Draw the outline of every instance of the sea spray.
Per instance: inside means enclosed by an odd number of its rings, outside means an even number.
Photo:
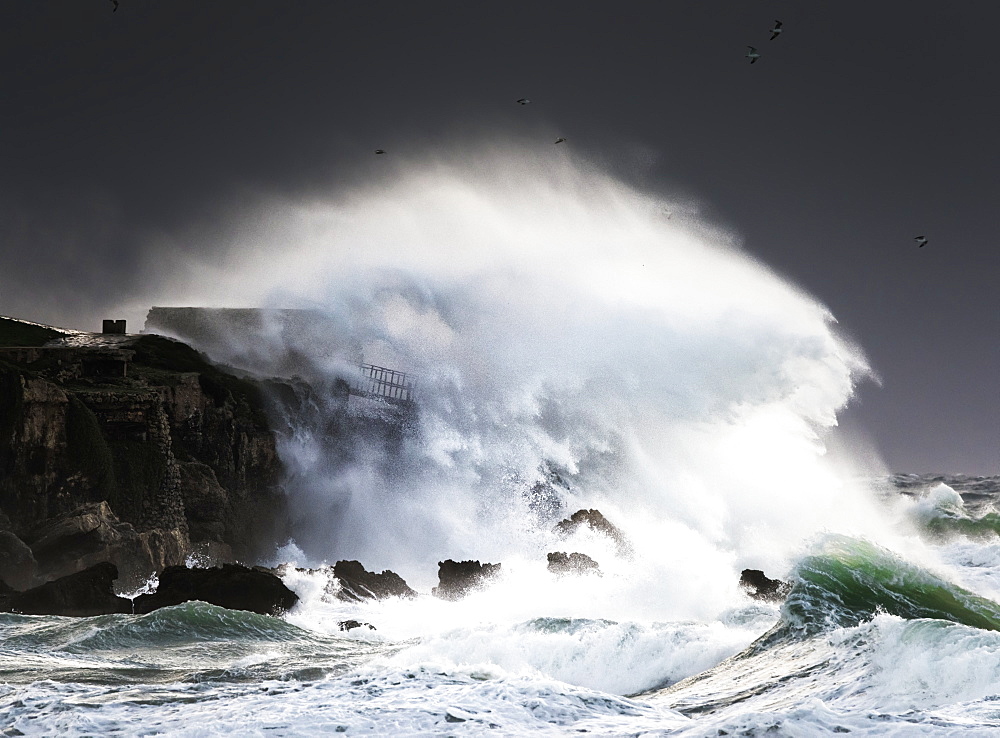
[[[420,379],[416,411],[401,438],[355,436],[337,445],[350,451],[334,461],[321,439],[332,410],[320,392],[312,420],[283,437],[281,451],[293,472],[288,484],[296,527],[293,538],[312,564],[354,557],[373,569],[392,568],[422,588],[432,586],[438,560],[468,558],[517,565],[575,545],[616,575],[594,585],[587,597],[637,603],[668,616],[711,617],[732,600],[739,571],[747,565],[783,575],[807,540],[824,529],[883,538],[891,535],[876,502],[841,464],[825,456],[824,437],[868,370],[861,352],[837,335],[827,309],[740,250],[734,237],[693,218],[665,219],[663,202],[563,156],[541,162],[498,148],[472,160],[403,162],[392,179],[296,204],[269,202],[265,228],[239,237],[246,259],[234,247],[231,274],[211,289],[224,296],[237,281],[257,304],[311,308],[329,316],[341,344],[280,345],[281,335],[254,336],[251,340],[311,359],[310,372],[333,383],[360,346],[363,361],[411,372]],[[551,530],[559,514],[597,507],[630,537],[637,555],[627,566],[596,542],[558,540]],[[565,481],[547,518],[530,505],[529,494],[551,469]],[[256,258],[266,249],[270,257],[263,267]]]
[[[996,735],[998,634],[966,624],[990,615],[992,607],[949,583],[963,575],[980,586],[998,580],[995,548],[969,539],[939,547],[909,543],[911,502],[891,509],[824,449],[838,412],[866,372],[862,355],[836,334],[826,310],[739,251],[731,238],[690,218],[663,218],[662,203],[561,156],[531,163],[507,150],[460,163],[408,162],[379,184],[302,203],[270,202],[257,214],[258,232],[242,228],[230,260],[213,271],[193,265],[189,285],[169,302],[308,306],[327,316],[330,331],[301,342],[277,330],[245,338],[258,344],[243,369],[274,374],[261,358],[285,351],[304,370],[296,383],[307,411],[280,430],[298,528],[274,560],[302,599],[282,620],[188,603],[144,616],[62,619],[0,616],[0,731],[28,735],[133,733],[137,729],[178,735]],[[386,408],[344,407],[337,384],[360,360],[414,372],[420,379],[414,414],[396,426]],[[393,566],[423,593],[415,598],[347,603],[337,599],[327,571],[304,568],[347,557],[362,559],[370,570]],[[438,560],[451,556],[503,563],[490,587],[450,603],[428,595]],[[744,565],[808,583],[816,609],[798,612],[752,601],[736,587]],[[577,508],[599,508],[629,539],[624,548],[597,531],[556,532],[557,518]],[[600,572],[556,578],[545,566],[545,552],[579,550],[599,562]],[[910,620],[882,612],[901,598],[932,605],[907,612]],[[866,582],[868,593],[840,612],[850,618],[824,618]],[[349,618],[377,627],[339,630]],[[830,537],[826,531],[862,533],[866,539]]]

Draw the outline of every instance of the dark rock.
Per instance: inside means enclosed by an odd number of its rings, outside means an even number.
[[[155,593],[137,596],[134,601],[136,614],[144,614],[160,608],[180,604],[187,601],[198,600],[222,607],[272,615],[288,610],[297,603],[298,598],[279,578],[264,570],[248,568],[237,564],[226,564],[219,568],[196,569],[183,566],[168,567],[160,573],[159,584]]]
[[[220,485],[213,469],[206,464],[194,461],[178,463],[180,478],[180,488],[189,529],[189,534],[192,542],[211,541],[221,541],[225,539],[229,504],[229,497],[224,488]]]
[[[595,573],[600,574],[599,564],[586,554],[575,552],[568,554],[564,552],[553,552],[547,554],[549,571],[558,574],[574,574]]]
[[[102,562],[84,570],[47,583],[33,589],[11,595],[7,599],[6,610],[12,612],[34,615],[55,615],[85,617],[117,613],[132,613],[132,601],[114,594],[112,586],[118,575],[117,567],[108,562]]]
[[[356,628],[360,628],[365,626],[374,631],[376,628],[369,623],[365,623],[351,619],[352,620],[339,621],[338,625],[341,631],[348,631]]]
[[[1,579],[0,580],[0,612],[9,612],[9,602],[12,596],[19,594],[18,590],[14,589]]]
[[[194,542],[228,545],[239,556],[249,558],[268,549],[286,519],[281,483],[282,467],[259,385],[216,367],[188,345],[158,336],[114,336],[114,347],[98,334],[70,334],[52,328],[42,332],[57,340],[44,346],[23,332],[25,323],[0,318],[0,529],[8,530],[32,548],[40,579],[59,577],[106,559],[118,566],[122,580],[135,584],[167,566],[183,563]],[[111,512],[96,517],[75,514],[83,506],[104,503]],[[113,359],[122,371],[96,371]],[[30,340],[13,349],[11,341]]]
[[[380,573],[367,572],[359,561],[337,561],[332,572],[341,585],[336,594],[337,598],[349,602],[355,602],[371,599],[383,599],[391,597],[404,597],[411,598],[416,596],[416,592],[410,588],[400,576],[388,569]]]
[[[214,541],[205,541],[193,544],[191,553],[185,563],[202,568],[218,567],[228,563],[235,563],[236,557],[231,547],[227,544]],[[279,577],[285,572],[270,571]]]
[[[10,530],[0,530],[0,581],[5,582],[17,590],[26,590],[34,584],[37,567],[37,563],[30,548]]]
[[[767,601],[781,601],[786,597],[791,588],[790,584],[782,581],[766,577],[762,570],[746,569],[742,571],[739,584],[751,598]]]
[[[470,590],[484,586],[491,579],[498,575],[502,564],[486,563],[482,564],[477,560],[470,560],[458,562],[450,559],[439,563],[439,586],[432,588],[432,594],[442,599],[455,600],[465,596]]]
[[[631,544],[620,530],[606,519],[600,511],[595,509],[575,511],[571,517],[558,523],[555,528],[557,533],[564,536],[570,535],[578,530],[581,526],[585,526],[610,538],[615,543],[619,556],[630,557],[634,554]]]
[[[130,524],[121,522],[105,501],[83,505],[65,514],[54,517],[25,536],[40,569],[49,578],[62,576],[82,570],[102,561],[111,561],[122,571],[124,586],[136,586],[153,573],[167,566],[182,563],[189,549],[188,541],[183,532],[176,529],[152,529],[140,533]]]

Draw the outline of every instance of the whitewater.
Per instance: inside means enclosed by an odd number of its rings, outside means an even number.
[[[538,158],[504,146],[471,158],[400,161],[373,182],[302,198],[248,197],[218,222],[172,236],[158,233],[162,255],[190,253],[170,242],[211,238],[226,256],[213,264],[162,256],[156,267],[168,275],[155,304],[305,308],[325,316],[324,331],[304,338],[276,330],[196,346],[217,362],[254,376],[271,377],[294,356],[296,372],[316,390],[297,413],[281,418],[279,441],[294,535],[256,564],[276,567],[301,602],[281,619],[191,602],[140,616],[115,615],[80,619],[0,614],[0,735],[600,735],[995,735],[1000,729],[1000,479],[890,475],[872,448],[843,434],[836,423],[862,383],[879,381],[860,348],[840,332],[829,309],[745,252],[734,234],[707,221],[694,205],[647,194],[562,151]],[[377,401],[351,402],[350,418],[398,426],[394,434],[330,433],[338,411],[327,389],[363,362],[401,369],[419,378],[416,408],[402,422]],[[420,593],[416,598],[350,603],[339,600],[327,564],[355,558],[371,570],[393,569]],[[502,563],[499,577],[457,602],[434,598],[438,561],[449,559]],[[741,570],[757,568],[792,585],[785,602],[757,602],[738,586]],[[555,523],[579,509],[598,509],[625,535],[627,546],[587,528],[561,535]],[[547,552],[582,552],[599,563],[600,572],[558,576],[547,570]],[[374,625],[342,632],[338,623],[351,619]]]

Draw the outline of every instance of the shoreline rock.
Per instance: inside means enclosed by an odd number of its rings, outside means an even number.
[[[103,560],[116,564],[125,588],[137,586],[163,567],[182,564],[193,551],[207,547],[250,560],[284,534],[287,516],[280,484],[282,469],[262,384],[230,374],[184,343],[157,335],[114,335],[63,331],[0,317],[0,577],[22,589],[84,569]]]
[[[236,564],[225,564],[220,567],[199,569],[182,566],[171,566],[160,572],[158,588],[154,593],[137,596],[133,601],[135,614],[145,614],[161,608],[198,600],[229,609],[249,611],[267,615],[276,615],[291,609],[299,600],[298,596],[284,585],[280,578],[262,569],[250,568]]]
[[[792,588],[790,584],[781,580],[767,578],[763,571],[754,569],[744,569],[741,573],[739,585],[751,598],[764,601],[778,602],[784,600]]]
[[[391,597],[413,598],[418,594],[397,574],[388,569],[380,573],[368,572],[358,560],[343,560],[337,562],[333,568],[333,575],[341,585],[335,596],[342,601],[355,602],[372,599],[383,599]]]
[[[121,522],[106,501],[87,503],[64,515],[52,518],[25,536],[40,571],[45,572],[46,578],[54,579],[86,569],[104,560],[115,564],[125,587],[135,586],[154,572],[169,566],[183,563],[190,547],[187,537],[180,529],[152,529],[139,533],[133,525]]]
[[[82,571],[73,573],[25,591],[17,591],[0,580],[0,611],[29,615],[45,615],[85,617],[113,614],[144,615],[161,608],[198,600],[229,609],[250,611],[267,615],[278,615],[294,607],[299,598],[276,576],[263,570],[229,563],[217,568],[190,569],[185,566],[171,566],[160,572],[157,590],[153,593],[138,596],[132,600],[114,594],[113,583],[118,577],[117,567],[109,562],[100,562]]]
[[[601,572],[598,563],[585,554],[577,552],[570,553],[560,552],[547,553],[547,567],[550,572],[560,575],[573,574],[577,575],[594,573],[600,576]]]
[[[50,615],[84,617],[112,614],[132,614],[132,600],[115,595],[112,584],[118,577],[117,567],[109,562],[101,562],[82,571],[68,575],[23,592],[8,591],[5,596],[0,596],[0,608],[7,612],[29,615]]]
[[[439,586],[432,588],[432,594],[437,597],[448,600],[457,600],[467,595],[470,591],[483,587],[492,579],[500,574],[501,564],[485,563],[481,564],[478,560],[468,560],[459,562],[449,559],[439,563]]]
[[[556,524],[555,532],[563,536],[569,536],[584,526],[611,539],[616,545],[619,556],[630,559],[634,554],[633,547],[621,530],[608,521],[598,509],[582,509],[573,513],[570,517]]]

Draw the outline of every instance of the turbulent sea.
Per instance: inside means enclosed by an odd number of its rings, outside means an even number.
[[[217,331],[215,342],[182,335],[219,363],[262,377],[300,375],[314,389],[277,424],[293,535],[260,564],[292,564],[283,576],[301,602],[279,619],[192,602],[145,615],[76,619],[0,615],[0,735],[442,735],[755,736],[1000,734],[1000,479],[889,476],[871,445],[838,427],[838,417],[876,372],[822,304],[745,252],[737,237],[701,219],[696,207],[643,194],[562,151],[549,155],[485,148],[479,160],[403,162],[384,181],[296,204],[281,199],[194,237],[232,240],[225,268],[162,264],[177,275],[181,303],[306,308],[294,315],[326,316],[321,330]],[[415,411],[395,415],[372,398],[352,396],[345,409],[328,390],[363,362],[417,376]],[[357,604],[341,602],[322,568],[340,559],[400,574],[421,596]],[[434,598],[438,562],[447,559],[500,563],[500,576],[458,602]],[[755,602],[737,584],[743,569],[759,569],[792,585],[783,603]],[[561,532],[556,523],[580,509],[598,509],[628,539],[623,545],[592,529]],[[600,572],[556,577],[545,566],[552,552],[583,553],[598,563]],[[348,618],[375,626],[340,631]]]
[[[290,570],[285,581],[303,597],[298,607],[281,619],[192,602],[141,616],[113,615],[84,619],[0,615],[0,722],[3,735],[385,735],[516,735],[685,736],[734,735],[997,735],[1000,725],[1000,545],[990,518],[1000,491],[1000,479],[899,476],[884,482],[885,493],[902,496],[926,529],[937,564],[932,572],[863,540],[834,535],[819,541],[791,572],[792,592],[783,604],[761,604],[739,593],[715,616],[697,620],[623,620],[545,615],[544,606],[531,618],[505,617],[532,604],[506,608],[503,601],[520,593],[502,583],[455,603],[430,597],[349,605],[334,599],[323,573]],[[569,599],[602,584],[598,576],[555,581]],[[378,625],[376,629],[338,630],[337,623],[349,617]]]

